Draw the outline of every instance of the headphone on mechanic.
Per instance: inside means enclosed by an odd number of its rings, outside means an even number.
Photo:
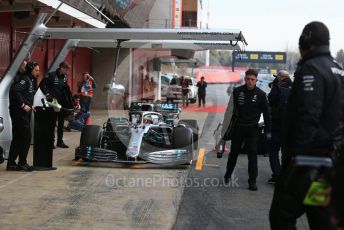
[[[312,40],[313,39],[312,35],[312,31],[310,30],[309,26],[306,26],[303,31],[301,35],[300,34],[299,43],[299,47],[306,50],[311,48]]]
[[[31,61],[27,63],[25,69],[27,73],[31,73],[36,66],[38,66],[38,63],[33,61]]]

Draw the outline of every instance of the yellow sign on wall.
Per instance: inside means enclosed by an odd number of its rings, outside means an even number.
[[[277,69],[270,69],[270,73],[273,74],[277,74]]]
[[[236,62],[243,62],[262,63],[277,63],[286,64],[287,53],[283,52],[270,52],[252,51],[240,52],[234,51],[232,55],[233,55],[233,60]]]
[[[258,60],[259,56],[258,54],[250,54],[250,59],[257,60]]]
[[[284,55],[275,55],[275,60],[282,61],[284,60]]]

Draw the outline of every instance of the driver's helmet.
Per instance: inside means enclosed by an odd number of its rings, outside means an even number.
[[[144,117],[143,122],[145,124],[152,124],[153,122],[152,116],[150,115],[148,115]]]

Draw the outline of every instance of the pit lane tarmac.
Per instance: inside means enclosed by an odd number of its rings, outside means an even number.
[[[175,225],[173,227],[174,230],[185,229],[210,229],[253,230],[251,229],[263,230],[270,229],[268,216],[273,193],[273,185],[266,183],[271,176],[271,172],[269,164],[268,157],[258,156],[258,176],[257,181],[258,191],[248,191],[248,165],[247,156],[243,154],[239,155],[232,181],[228,184],[223,184],[223,177],[225,173],[226,165],[228,157],[228,149],[221,159],[218,159],[214,150],[214,140],[212,136],[217,124],[223,120],[223,114],[215,113],[209,113],[203,127],[209,127],[204,129],[200,141],[200,148],[204,150],[199,152],[198,159],[201,160],[196,163],[196,167],[190,168],[189,174],[185,180],[183,196],[177,216]],[[309,229],[305,216],[298,220],[297,229]]]

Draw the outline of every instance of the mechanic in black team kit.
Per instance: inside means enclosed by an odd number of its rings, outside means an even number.
[[[232,96],[234,100],[233,114],[231,120],[231,124],[227,132],[231,133],[231,152],[230,152],[227,164],[227,170],[223,181],[228,184],[236,164],[239,153],[242,151],[242,144],[244,143],[244,152],[246,152],[248,156],[248,170],[249,178],[248,182],[250,190],[254,191],[257,190],[256,181],[258,172],[257,159],[257,154],[259,135],[258,123],[260,118],[261,113],[263,113],[265,125],[265,133],[267,133],[267,138],[271,140],[271,135],[270,131],[271,123],[270,113],[266,94],[256,86],[258,72],[254,69],[248,69],[245,73],[245,84],[239,87],[234,89]]]
[[[286,112],[285,121],[285,127],[282,144],[283,142],[286,152],[286,158],[275,187],[273,199],[270,211],[270,225],[272,230],[289,229],[296,229],[296,223],[298,218],[306,213],[309,225],[309,229],[316,230],[328,230],[335,229],[332,225],[331,217],[332,211],[329,207],[318,205],[306,205],[304,201],[308,190],[310,190],[313,179],[318,180],[314,171],[311,167],[295,170],[294,157],[305,155],[320,158],[330,158],[334,159],[338,148],[336,142],[343,140],[342,134],[343,120],[343,84],[344,72],[342,68],[334,59],[331,55],[329,47],[330,41],[330,34],[326,25],[321,22],[314,21],[305,26],[299,38],[299,50],[302,57],[298,64],[294,77],[294,81],[289,95]],[[313,200],[319,200],[319,198],[313,198]]]
[[[30,146],[31,136],[31,129],[30,124],[32,111],[35,111],[33,107],[34,95],[37,88],[36,83],[36,79],[39,75],[39,67],[38,63],[34,62],[30,62],[26,64],[25,73],[20,74],[16,80],[12,84],[10,89],[9,100],[10,104],[9,108],[10,114],[12,121],[12,130],[13,138],[11,143],[7,165],[7,171],[32,171],[33,167],[27,164],[27,157]],[[19,158],[18,165],[16,164],[16,160],[19,154]]]
[[[68,79],[67,74],[70,67],[66,62],[60,62],[58,70],[48,73],[46,77],[42,81],[40,84],[40,88],[47,98],[56,98],[60,105],[64,108],[72,109],[74,108],[71,91],[68,85]],[[61,112],[57,112],[53,118],[56,124],[57,121],[57,142],[56,147],[67,148],[69,147],[64,143],[63,138],[64,119],[65,115],[64,111],[59,111]]]

